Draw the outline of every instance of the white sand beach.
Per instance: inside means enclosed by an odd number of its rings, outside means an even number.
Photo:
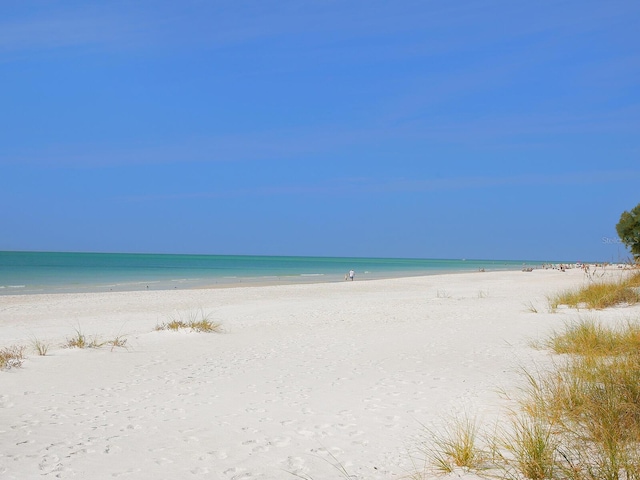
[[[0,372],[0,478],[21,480],[45,478],[108,479],[245,479],[344,478],[332,465],[338,461],[354,479],[390,479],[407,477],[421,461],[411,455],[424,425],[437,426],[445,416],[466,411],[490,422],[505,405],[497,390],[511,388],[520,381],[516,368],[546,361],[549,353],[532,348],[531,343],[586,313],[564,308],[550,314],[546,296],[586,282],[583,272],[575,268],[564,273],[557,270],[472,273],[374,281],[216,289],[109,293],[0,296],[0,347],[29,344],[36,338],[51,345],[47,356],[38,356],[31,347],[22,367]],[[223,325],[223,333],[155,331],[155,327],[173,315],[186,315],[201,309]],[[124,334],[127,348],[71,349],[60,346],[78,330],[106,341]],[[640,317],[639,308],[614,308],[595,314],[601,319]]]

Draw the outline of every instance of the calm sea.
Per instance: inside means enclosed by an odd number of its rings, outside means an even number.
[[[353,268],[356,280],[413,276],[443,273],[485,270],[513,270],[522,268],[523,262],[533,266],[537,262],[489,260],[465,260],[320,257],[246,256],[149,254],[18,252],[0,252],[0,295],[47,293],[182,289],[247,285],[252,284],[285,284],[344,281],[345,274]]]

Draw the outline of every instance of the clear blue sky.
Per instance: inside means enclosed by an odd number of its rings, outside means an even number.
[[[616,260],[627,251],[613,240],[619,215],[640,203],[640,1],[495,1],[261,0],[101,1],[2,0],[0,8],[0,250],[90,251],[449,258]]]

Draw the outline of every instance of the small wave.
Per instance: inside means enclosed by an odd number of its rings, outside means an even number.
[[[158,281],[132,281],[130,282],[124,282],[107,285],[107,286],[112,287],[123,287],[134,286],[143,285],[158,284],[162,282]]]
[[[26,288],[26,285],[8,285],[7,288]]]
[[[305,277],[311,277],[320,276],[324,276],[324,274],[320,273],[313,273],[311,274],[300,274],[300,276]]]

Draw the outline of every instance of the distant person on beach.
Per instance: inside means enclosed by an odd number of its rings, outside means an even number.
[[[354,280],[354,276],[355,274],[354,270],[350,270],[349,273],[349,278],[352,282]]]

